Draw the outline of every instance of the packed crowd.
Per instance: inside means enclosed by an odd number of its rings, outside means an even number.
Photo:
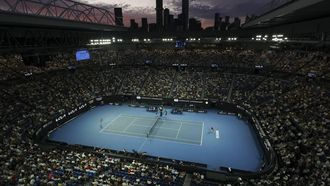
[[[24,64],[21,55],[0,56],[0,112],[1,134],[0,163],[0,185],[88,184],[101,185],[182,185],[186,173],[170,166],[114,157],[105,150],[84,151],[69,147],[62,148],[35,144],[33,140],[34,133],[48,121],[98,96],[123,95],[136,95],[188,99],[216,99],[238,104],[250,110],[259,120],[278,156],[278,166],[272,174],[256,179],[241,179],[237,181],[242,185],[330,185],[330,152],[329,148],[330,96],[329,88],[330,66],[328,53],[318,51],[312,52],[295,50],[281,51],[259,51],[236,49],[217,50],[213,49],[176,50],[142,49],[136,51],[131,50],[119,51],[92,51],[100,56],[88,62],[74,63],[75,69],[67,70],[67,63],[74,60],[66,54],[52,56],[41,68]],[[205,179],[205,174],[195,172],[192,176],[192,185],[213,185]],[[264,74],[252,74],[254,67],[263,61],[274,70]],[[215,62],[223,67],[251,68],[247,71],[228,71],[208,67]],[[183,69],[171,67],[172,63],[185,63],[191,65]],[[146,59],[152,60],[154,64],[167,66],[143,66]],[[142,65],[134,67],[120,66],[119,64],[128,65],[132,63]],[[307,76],[312,72],[316,77]],[[109,65],[116,62],[116,66]]]
[[[219,50],[211,49],[206,49],[176,50],[164,48],[158,49],[127,49],[123,50],[117,49],[111,50],[107,49],[101,50],[92,50],[92,56],[95,56],[95,61],[99,62],[99,56],[104,56],[101,59],[102,63],[114,63],[124,65],[142,65],[146,63],[146,61],[162,66],[162,65],[183,64],[188,64],[192,66],[209,66],[212,64],[218,64],[222,66],[248,67],[255,64],[256,61],[260,62],[259,56],[255,54],[255,52],[251,50],[243,50],[235,48],[227,48]]]

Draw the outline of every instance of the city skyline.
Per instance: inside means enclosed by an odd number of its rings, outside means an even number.
[[[200,1],[194,0],[190,0],[189,11],[189,18],[196,18],[200,20],[203,28],[209,27],[214,25],[214,14],[218,12],[221,17],[226,16],[234,17],[238,17],[242,18],[243,23],[245,15],[258,14],[263,11],[263,7],[272,0],[238,0],[234,1],[228,0],[206,0]],[[141,26],[141,17],[147,18],[149,23],[156,23],[156,9],[155,11],[156,4],[156,0],[143,0],[139,1],[125,0],[78,0],[81,2],[103,7],[112,11],[116,7],[120,7],[123,9],[124,25],[129,27],[131,19],[135,19],[137,23]],[[181,13],[181,6],[182,0],[163,0],[164,8],[170,9],[171,13],[176,16]]]

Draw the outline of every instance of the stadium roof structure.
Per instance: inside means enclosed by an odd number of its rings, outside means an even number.
[[[330,16],[330,0],[292,0],[280,6],[261,15],[255,19],[248,22],[243,25],[243,28],[260,28],[269,27],[287,24],[296,23],[304,21],[327,17]]]
[[[124,31],[127,30],[123,27],[115,26],[115,23],[113,13],[106,9],[85,4],[69,0],[2,0],[0,3],[0,25],[35,27],[60,28],[86,30],[109,31]]]
[[[115,25],[114,16],[112,12],[102,7],[97,7],[70,0],[0,0],[0,39],[0,53],[22,52],[29,53],[44,53],[49,51],[68,50],[75,48],[85,47],[93,38],[107,38],[116,33],[126,32],[127,28]]]

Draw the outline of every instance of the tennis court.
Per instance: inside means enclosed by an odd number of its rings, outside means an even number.
[[[130,152],[144,152],[151,156],[206,164],[209,170],[218,170],[220,166],[225,167],[230,167],[242,170],[252,171],[259,170],[263,163],[262,159],[263,153],[252,128],[245,121],[230,115],[219,115],[217,110],[210,109],[207,113],[200,113],[186,112],[181,115],[169,114],[157,121],[157,116],[152,112],[147,112],[146,108],[132,107],[126,104],[119,106],[107,105],[95,107],[73,119],[69,121],[49,134],[49,140],[74,145],[80,145]],[[215,133],[210,132],[212,126],[221,133],[218,139]]]
[[[140,136],[138,137],[154,138],[186,143],[200,145],[202,145],[202,137],[204,125],[204,122],[187,121],[171,120],[166,118],[152,117],[141,116],[127,115],[118,115],[117,117],[110,121],[101,125],[105,125],[101,128],[100,132],[105,133],[111,133],[123,135]]]

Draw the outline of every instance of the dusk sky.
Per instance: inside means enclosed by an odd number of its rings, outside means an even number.
[[[215,12],[219,12],[221,16],[227,16],[245,17],[246,15],[257,14],[264,10],[265,5],[272,0],[190,0],[190,16],[198,19],[202,21],[202,25],[204,28],[208,26],[213,26],[214,21],[213,20]],[[155,8],[156,0],[78,0],[78,1],[97,6],[100,6],[111,10],[112,12],[114,7],[122,7],[124,16],[124,22],[126,26],[129,26],[129,19],[134,18],[140,24],[141,17],[148,17],[148,23],[155,22]],[[181,11],[181,4],[182,0],[163,0],[164,8],[169,8],[171,14],[178,15]]]

